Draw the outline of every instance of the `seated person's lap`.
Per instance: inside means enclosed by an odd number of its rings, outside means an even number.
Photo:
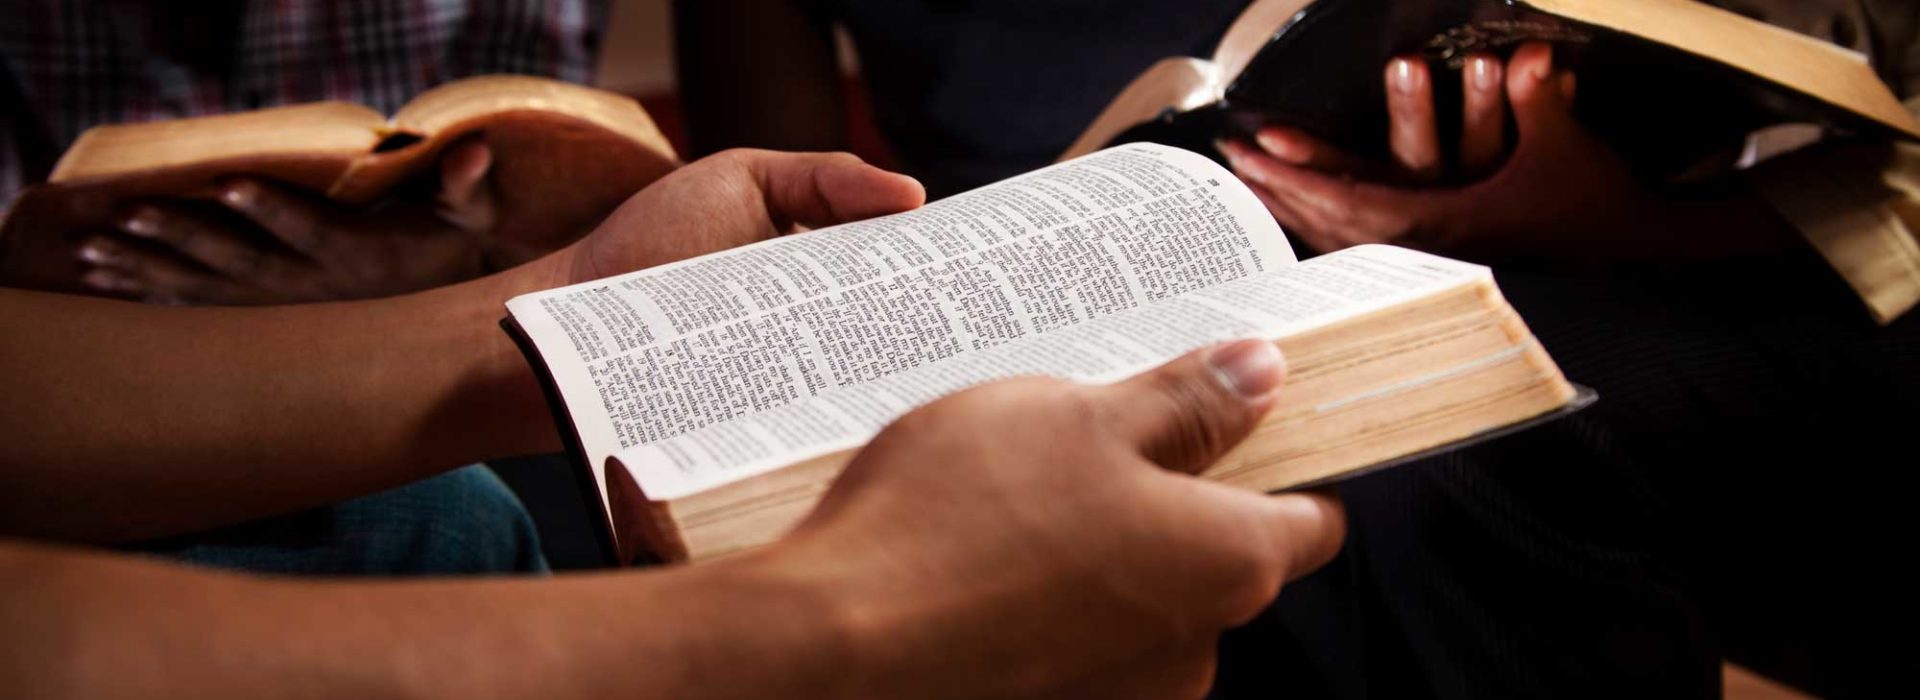
[[[129,549],[200,565],[262,573],[318,575],[440,575],[530,573],[548,570],[532,519],[510,489],[484,465],[473,465],[407,485],[334,505],[197,534],[131,545]]]

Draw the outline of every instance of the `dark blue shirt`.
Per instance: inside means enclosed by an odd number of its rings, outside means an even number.
[[[844,23],[853,38],[881,131],[900,156],[905,169],[926,183],[934,196],[951,194],[1040,167],[1055,159],[1126,84],[1156,61],[1173,55],[1208,56],[1247,0],[819,0],[815,8],[824,19]]]

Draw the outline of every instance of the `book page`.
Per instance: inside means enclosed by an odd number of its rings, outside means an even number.
[[[821,455],[858,447],[904,412],[950,393],[991,380],[1024,375],[1047,375],[1094,383],[1118,381],[1207,344],[1245,337],[1279,338],[1491,277],[1488,268],[1390,246],[1362,246],[1169,298],[1069,327],[953,358],[647,444],[616,455],[650,499],[664,500],[682,497]]]
[[[1066,329],[1095,319],[1273,269],[1296,259],[1283,236],[1257,199],[1227,171],[1202,156],[1170,147],[1133,143],[939,201],[912,212],[810,232],[604,280],[515,298],[508,308],[539,349],[563,395],[591,464],[598,466],[611,454],[947,359]]]
[[[203,168],[239,163],[293,159],[340,161],[336,168],[345,167],[345,161],[364,155],[378,143],[386,118],[364,106],[341,102],[318,102],[243,112],[151,122],[97,126],[86,130],[62,156],[48,176],[50,184],[83,184],[162,171]],[[310,178],[294,178],[296,184],[308,185]]]
[[[1920,139],[1920,125],[1859,53],[1706,3],[1669,0],[1526,0],[1525,4],[1551,14],[1628,33],[1733,67],[1873,120]]]
[[[652,150],[671,154],[673,150],[650,117],[632,98],[615,93],[556,80],[531,76],[499,74],[470,77],[436,86],[412,98],[393,115],[391,122],[394,128],[429,137],[465,122],[511,111],[540,111],[569,116],[619,134]]]

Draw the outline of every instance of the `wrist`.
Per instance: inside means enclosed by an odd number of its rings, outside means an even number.
[[[992,687],[971,674],[953,677],[957,640],[978,637],[983,631],[974,612],[982,608],[974,590],[933,590],[903,584],[902,578],[916,575],[900,557],[849,544],[843,534],[804,526],[771,546],[737,557],[743,565],[754,569],[767,580],[783,582],[790,598],[808,611],[808,622],[821,636],[811,644],[819,654],[815,671],[830,675],[807,698],[956,697],[966,687]]]
[[[864,633],[847,585],[843,563],[803,552],[785,542],[711,562],[669,570],[669,575],[680,577],[682,611],[691,613],[687,629],[707,629],[706,637],[715,641],[720,658],[712,660],[717,666],[732,670],[705,675],[709,692],[698,697],[796,697],[842,699],[899,696],[876,692],[871,680],[870,635]]]
[[[506,317],[505,303],[515,296],[559,285],[554,265],[546,257],[519,267],[461,284],[411,296],[419,323],[442,327],[440,357],[459,358],[461,378],[443,404],[452,414],[445,425],[462,463],[512,456],[558,451],[561,447],[543,391],[523,353],[499,323]]]

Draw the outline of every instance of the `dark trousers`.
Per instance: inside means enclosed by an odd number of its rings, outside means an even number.
[[[1717,697],[1722,656],[1828,696],[1868,695],[1904,681],[1905,637],[1904,567],[1913,470],[1920,458],[1920,318],[1876,326],[1844,283],[1810,251],[1788,255],[1673,267],[1592,271],[1513,269],[1498,272],[1499,285],[1571,379],[1597,389],[1601,402],[1569,420],[1343,484],[1351,530],[1345,552],[1332,566],[1290,587],[1270,612],[1223,643],[1218,697]]]

